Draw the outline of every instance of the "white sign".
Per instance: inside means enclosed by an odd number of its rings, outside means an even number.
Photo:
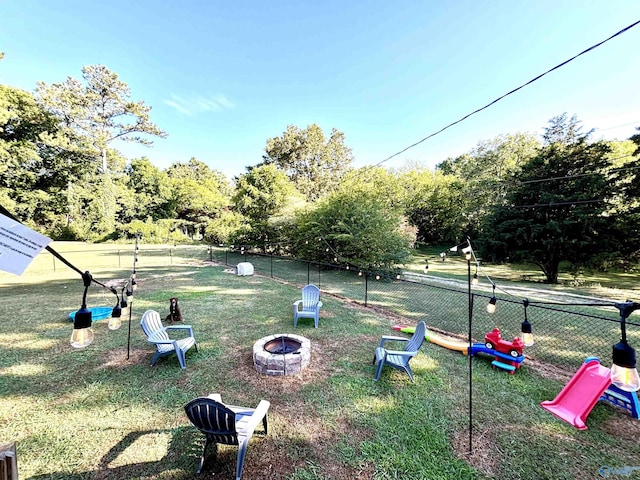
[[[19,222],[0,214],[0,270],[21,275],[36,256],[51,242],[51,239],[41,234],[30,229]]]

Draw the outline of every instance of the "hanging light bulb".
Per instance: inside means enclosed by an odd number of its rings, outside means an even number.
[[[497,300],[495,293],[496,286],[492,281],[492,285],[493,291],[492,296],[488,303],[486,307],[487,313],[491,314],[495,313]]]
[[[489,301],[489,302],[486,307],[487,312],[491,314],[495,313],[496,309],[496,304],[497,300],[495,296],[493,296]]]
[[[109,320],[108,324],[108,328],[111,330],[116,330],[120,328],[121,326],[121,319],[119,314],[116,318],[116,316],[112,316]],[[118,309],[120,308],[118,305]]]
[[[521,325],[522,339],[524,346],[533,346],[534,342],[532,331],[532,326],[527,317],[527,308],[529,304],[528,298],[523,300],[525,317]]]
[[[131,282],[131,288],[133,291],[137,290],[137,283],[135,279],[132,275]]]
[[[120,304],[121,310],[122,310],[128,307],[128,303],[126,298],[125,295],[125,290],[128,285],[127,283],[121,290],[121,300]]]
[[[615,304],[620,309],[621,315],[621,340],[613,346],[612,356],[613,364],[611,370],[611,381],[614,385],[622,390],[629,392],[634,392],[640,390],[640,377],[636,368],[636,351],[627,343],[626,334],[626,319],[629,314],[640,307],[640,305],[632,302]]]
[[[380,280],[380,276],[378,273],[375,278],[377,279],[375,280]]]
[[[632,392],[640,390],[640,377],[636,368],[635,367],[635,351],[627,344],[621,344],[619,343],[614,346],[614,357],[619,357],[614,362],[611,369],[611,382],[617,387],[625,391]],[[626,357],[634,360],[627,363],[620,359],[628,355],[633,351],[633,357]],[[617,364],[616,362],[626,363],[626,366]],[[631,350],[630,351],[622,350],[627,347]]]
[[[472,285],[477,286],[479,284],[479,280],[478,275],[479,274],[475,273],[472,279]]]
[[[92,312],[86,307],[86,297],[88,288],[91,284],[93,276],[87,271],[82,274],[84,290],[81,308],[76,313],[74,319],[74,326],[70,341],[72,347],[77,348],[83,348],[92,343],[94,336],[91,328],[92,322]]]
[[[523,344],[526,346],[532,346],[534,343],[532,331],[532,326],[530,322],[526,319],[522,322],[521,327]]]
[[[92,313],[85,306],[76,312],[74,320],[74,327],[70,341],[72,347],[77,348],[84,348],[91,344],[94,338],[93,332],[91,328],[92,320]]]
[[[120,302],[117,293],[117,291],[113,288],[110,290],[116,294],[116,304],[113,308],[111,317],[108,323],[108,328],[111,330],[116,330],[120,328],[121,322],[120,318],[122,314],[122,310]]]

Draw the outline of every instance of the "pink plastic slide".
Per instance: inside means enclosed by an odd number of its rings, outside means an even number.
[[[559,393],[553,401],[543,401],[541,406],[559,418],[571,424],[581,430],[587,429],[585,422],[587,417],[606,389],[611,385],[610,374],[610,369],[601,365],[598,359],[592,358],[587,360]]]

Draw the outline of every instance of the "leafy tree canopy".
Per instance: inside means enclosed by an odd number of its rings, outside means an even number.
[[[369,196],[360,192],[352,193],[342,191],[331,194],[322,200],[315,209],[299,215],[295,239],[295,252],[299,256],[313,260],[353,265],[368,270],[390,269],[406,262],[410,254],[409,246],[413,239],[403,231],[404,224],[402,215],[396,209],[389,209],[380,197]]]
[[[58,118],[66,132],[68,140],[64,146],[69,150],[84,151],[89,156],[101,159],[101,171],[108,172],[107,148],[116,139],[148,145],[153,143],[147,136],[164,138],[168,135],[158,128],[150,119],[151,108],[141,101],[132,101],[130,87],[119,79],[118,75],[102,65],[90,65],[82,68],[83,83],[71,77],[64,82],[49,85],[39,81],[36,91],[37,100],[50,112]]]
[[[309,201],[313,201],[334,190],[339,183],[341,178],[352,162],[352,150],[346,146],[344,134],[334,128],[328,141],[319,125],[313,124],[304,129],[289,125],[282,136],[268,139],[265,149],[266,154],[263,158],[263,164],[273,164],[284,172],[295,185],[298,190],[304,194]]]
[[[497,206],[486,218],[482,246],[483,256],[497,260],[533,263],[541,269],[549,283],[557,283],[559,265],[561,261],[569,261],[576,265],[583,265],[591,258],[612,248],[616,244],[614,219],[605,215],[608,200],[615,195],[615,184],[606,173],[610,165],[608,158],[610,148],[606,142],[588,142],[588,134],[578,134],[580,129],[576,118],[567,119],[566,114],[552,119],[545,133],[545,143],[537,155],[524,164],[516,175],[502,205]]]

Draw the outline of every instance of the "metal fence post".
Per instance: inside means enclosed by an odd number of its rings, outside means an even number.
[[[365,274],[365,297],[364,302],[365,306],[368,306],[368,279],[369,275],[367,271]]]
[[[309,260],[307,263],[307,284],[311,283],[310,282],[310,267],[311,263]]]

